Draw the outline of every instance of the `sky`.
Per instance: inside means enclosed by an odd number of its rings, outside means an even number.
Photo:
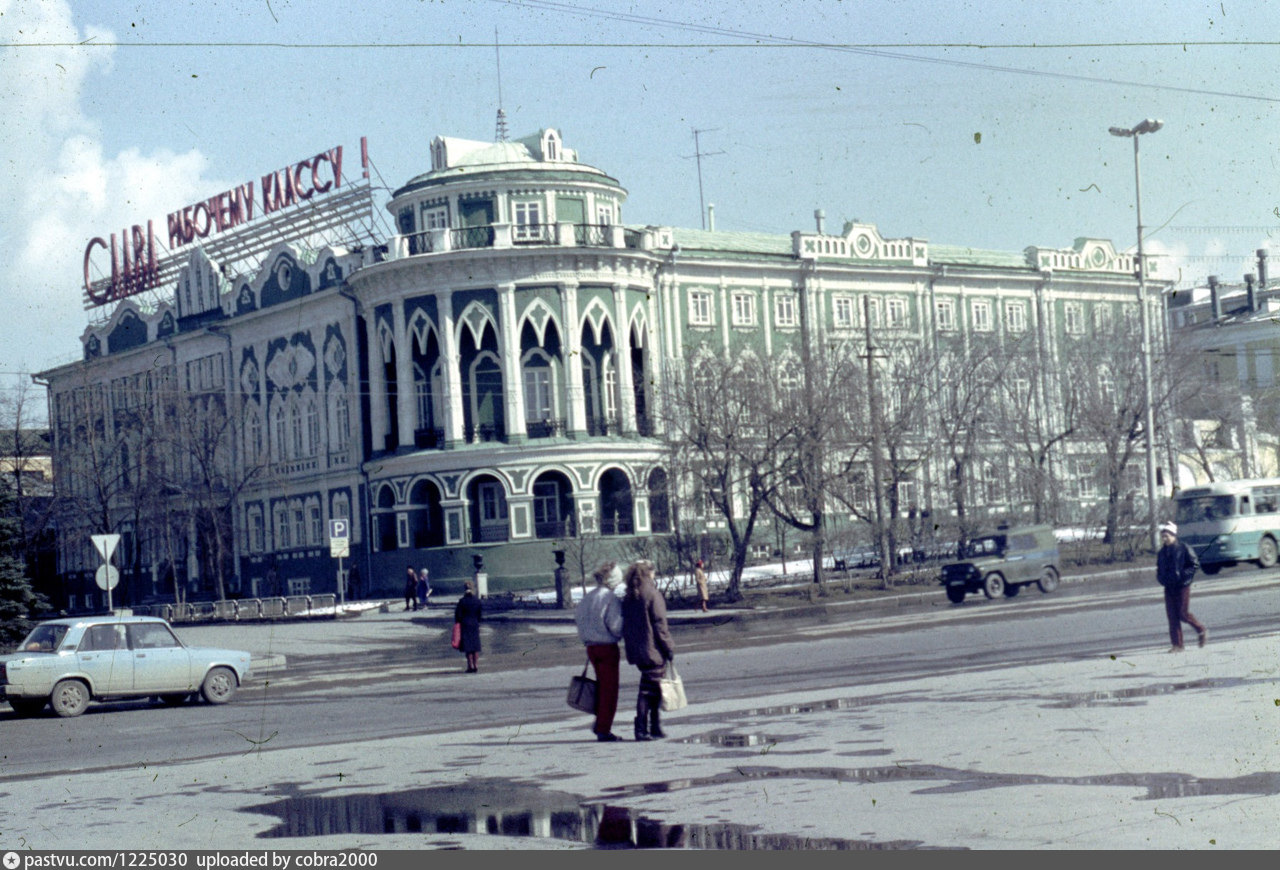
[[[1107,133],[1157,117],[1165,127],[1140,139],[1146,251],[1161,256],[1159,272],[1192,287],[1213,273],[1235,283],[1253,267],[1255,249],[1280,247],[1280,5],[1270,3],[1080,0],[1072,4],[938,0],[615,2],[611,0],[375,0],[360,4],[327,0],[242,0],[145,2],[0,0],[0,400],[40,371],[80,358],[80,335],[104,310],[84,311],[81,286],[86,242],[152,219],[161,229],[168,213],[340,144],[352,156],[367,136],[380,209],[390,191],[429,168],[428,143],[437,135],[492,141],[500,100],[513,138],[555,126],[582,161],[607,171],[629,191],[623,223],[700,227],[712,203],[716,229],[784,233],[814,228],[814,209],[824,210],[828,230],[854,219],[876,224],[883,235],[997,250],[1071,246],[1077,237],[1105,238],[1132,250],[1137,232],[1132,142]]]

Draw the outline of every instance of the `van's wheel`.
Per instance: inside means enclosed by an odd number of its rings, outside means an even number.
[[[1272,537],[1264,537],[1259,544],[1259,552],[1258,563],[1260,568],[1267,569],[1276,565],[1279,555],[1276,542]]]
[[[90,700],[89,689],[85,683],[77,679],[65,679],[55,685],[51,694],[51,704],[55,713],[59,716],[67,718],[78,716],[84,712]]]
[[[1006,583],[1003,590],[1004,597],[1011,598],[1016,597],[1021,589],[1021,584],[1016,584]]]
[[[1003,594],[1005,587],[1005,582],[1003,576],[994,572],[986,576],[983,583],[983,592],[988,599],[993,599]]]
[[[947,598],[953,603],[962,603],[965,597],[966,592],[963,586],[948,586],[946,589]]]
[[[1058,588],[1060,581],[1058,573],[1053,567],[1046,567],[1041,576],[1037,581],[1037,586],[1041,592],[1047,594],[1053,592]]]

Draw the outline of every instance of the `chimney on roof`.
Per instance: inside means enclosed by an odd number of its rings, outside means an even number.
[[[1219,284],[1218,276],[1211,274],[1208,278],[1208,284],[1210,292],[1211,304],[1211,317],[1214,322],[1218,321],[1222,318],[1221,302],[1218,290]]]
[[[1256,254],[1258,259],[1257,270],[1258,275],[1257,280],[1257,290],[1258,294],[1265,294],[1267,290],[1267,264],[1266,262],[1268,253],[1266,248],[1257,249]]]
[[[708,231],[715,232],[715,207],[714,203],[710,203],[707,208],[708,212]]]
[[[1257,295],[1255,289],[1255,276],[1251,273],[1247,273],[1243,276],[1246,287],[1247,313],[1252,314],[1257,310]]]
[[[820,235],[824,233],[825,211],[821,209],[815,209],[814,214],[816,225],[816,232]]]

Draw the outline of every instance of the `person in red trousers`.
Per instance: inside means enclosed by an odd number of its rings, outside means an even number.
[[[619,642],[622,637],[623,620],[620,601],[614,590],[621,582],[622,572],[615,562],[608,562],[601,565],[593,574],[596,586],[586,593],[575,610],[575,620],[580,639],[585,645],[587,655],[594,669],[597,682],[597,697],[596,716],[593,730],[599,742],[614,742],[622,739],[612,733],[612,726],[616,713],[619,691],[620,673],[620,659]]]

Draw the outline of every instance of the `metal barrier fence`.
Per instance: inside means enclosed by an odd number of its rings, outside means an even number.
[[[336,594],[329,593],[311,596],[274,597],[259,599],[246,599],[176,604],[136,605],[132,607],[133,614],[158,616],[172,623],[210,621],[241,621],[319,617],[333,615],[337,604]]]

